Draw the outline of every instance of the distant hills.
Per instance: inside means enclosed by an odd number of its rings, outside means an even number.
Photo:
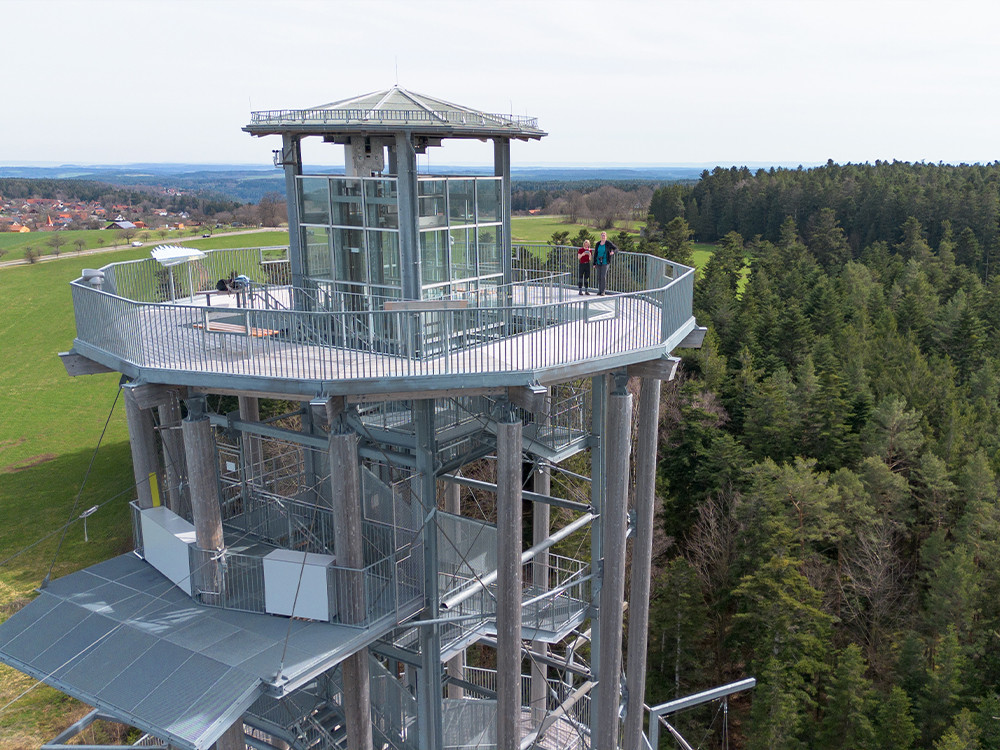
[[[269,192],[284,195],[284,179],[281,171],[266,165],[248,165],[161,163],[140,163],[121,165],[22,165],[0,166],[0,176],[37,179],[71,179],[94,180],[122,186],[170,187],[190,191],[204,191],[245,203],[256,203]],[[512,179],[516,183],[649,181],[659,183],[697,180],[706,166],[543,165],[512,168]],[[432,166],[430,172],[434,174],[483,174],[484,166]],[[307,172],[343,174],[343,166],[317,166],[308,168]]]

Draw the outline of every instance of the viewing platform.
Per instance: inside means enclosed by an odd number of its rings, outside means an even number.
[[[560,381],[663,357],[697,329],[691,311],[694,269],[653,256],[619,252],[609,268],[607,296],[580,295],[575,284],[575,248],[518,244],[513,257],[514,282],[482,292],[452,293],[446,298],[416,301],[325,292],[321,287],[295,288],[287,284],[287,263],[268,261],[257,251],[215,251],[193,262],[190,277],[179,272],[173,300],[162,268],[151,260],[110,264],[100,270],[99,285],[81,277],[72,283],[77,332],[73,351],[135,379],[147,376],[159,383],[243,388],[311,396],[391,393],[468,386],[470,377],[482,388]],[[204,293],[236,267],[252,280],[248,291],[228,296]]]

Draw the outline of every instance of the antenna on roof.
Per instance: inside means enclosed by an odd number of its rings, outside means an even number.
[[[398,74],[398,56],[394,56],[395,74],[395,83],[397,87],[399,83]]]

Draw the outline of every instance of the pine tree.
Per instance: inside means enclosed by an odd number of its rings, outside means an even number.
[[[949,721],[962,707],[964,679],[966,660],[955,626],[949,625],[945,633],[937,639],[934,658],[928,669],[924,692],[919,703],[922,729],[925,741],[934,741],[942,735]]]
[[[865,678],[865,664],[859,646],[851,644],[840,652],[828,691],[828,699],[825,707],[818,745],[826,750],[863,750],[880,748],[875,742],[875,734],[871,719],[874,707],[873,690],[870,681]]]
[[[880,703],[875,726],[876,747],[882,750],[910,750],[919,734],[911,714],[911,702],[905,690],[893,684],[884,700]]]
[[[953,723],[934,745],[934,750],[979,750],[983,747],[979,741],[979,729],[971,712],[967,709],[963,709],[956,717]]]

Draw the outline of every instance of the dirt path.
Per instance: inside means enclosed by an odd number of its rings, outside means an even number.
[[[80,257],[130,249],[131,244],[123,244],[108,247],[94,248],[77,252],[70,251],[61,253],[57,256],[53,254],[46,255],[36,258],[35,263],[43,262],[68,257]],[[215,233],[214,237],[255,234],[263,232],[280,231],[281,227],[262,227],[253,229]],[[29,261],[23,258],[20,258],[8,261],[0,261],[0,268],[29,265]],[[168,240],[164,240],[160,242],[145,242],[143,247],[154,247],[160,244],[183,244],[179,241],[175,243]],[[187,237],[188,240],[202,239],[200,237]]]

